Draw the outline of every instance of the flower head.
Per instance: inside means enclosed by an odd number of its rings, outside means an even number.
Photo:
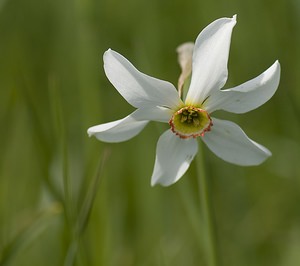
[[[88,134],[106,142],[119,142],[128,140],[140,133],[150,120],[168,123],[171,127],[161,135],[157,144],[155,164],[151,181],[151,185],[159,184],[167,186],[177,182],[187,170],[198,150],[197,139],[201,139],[213,153],[225,161],[239,165],[258,165],[272,154],[269,150],[249,138],[238,125],[232,122],[215,118],[210,115],[217,110],[223,110],[234,113],[244,113],[252,110],[263,104],[271,98],[278,87],[280,76],[280,65],[278,61],[257,77],[231,89],[221,89],[226,82],[228,74],[227,66],[232,30],[236,23],[236,15],[231,18],[222,18],[213,22],[202,31],[197,38],[194,46],[190,43],[178,48],[180,65],[183,70],[178,83],[178,91],[171,83],[148,76],[140,72],[126,59],[121,55],[110,49],[104,53],[104,69],[109,80],[128,103],[137,108],[134,112],[122,119],[116,121],[94,126],[88,129]],[[180,98],[184,82],[191,75],[190,84],[185,99]]]

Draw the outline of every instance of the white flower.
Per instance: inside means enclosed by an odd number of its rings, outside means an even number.
[[[140,133],[150,120],[168,123],[172,127],[162,134],[158,140],[154,170],[152,175],[151,184],[171,185],[180,179],[187,170],[198,150],[197,137],[202,140],[212,152],[225,161],[239,165],[258,165],[272,154],[268,149],[250,139],[239,126],[232,122],[211,117],[212,112],[220,109],[235,113],[245,113],[258,107],[270,99],[278,87],[280,76],[280,65],[278,61],[256,78],[230,89],[220,90],[226,82],[228,74],[227,66],[232,30],[236,23],[236,15],[231,18],[221,18],[208,25],[197,37],[192,55],[192,73],[190,85],[184,102],[180,97],[177,90],[171,83],[148,76],[140,72],[126,59],[121,55],[110,49],[104,53],[104,69],[109,80],[128,103],[138,109],[123,119],[95,126],[88,129],[89,136],[93,135],[98,139],[105,142],[119,142],[128,140]]]

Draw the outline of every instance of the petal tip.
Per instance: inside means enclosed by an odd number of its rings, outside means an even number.
[[[276,78],[277,76],[277,87],[279,84],[280,74],[281,70],[281,66],[278,60],[277,59],[271,67],[270,67],[273,71],[273,76],[274,74]]]
[[[256,162],[248,164],[248,166],[257,166],[265,162],[268,158],[272,156],[272,152],[270,150],[263,146],[255,142],[253,142],[260,150],[261,153],[260,160],[257,160]]]
[[[89,127],[87,131],[88,137],[92,137],[94,133],[91,131],[91,127],[90,129]]]
[[[266,149],[266,158],[268,158],[272,156],[272,152],[270,150]]]
[[[276,65],[276,67],[280,68],[280,65],[279,60],[276,60],[274,64]]]
[[[162,185],[160,181],[160,176],[157,175],[157,173],[155,173],[155,170],[152,174],[151,179],[151,187],[153,187],[158,185]]]
[[[107,56],[111,55],[114,51],[110,48],[106,50],[103,55],[103,59],[105,60]]]
[[[151,177],[151,187],[158,186],[166,187],[170,186],[178,181],[181,178],[170,179],[166,179],[165,176],[166,175],[160,174],[154,171]]]
[[[159,179],[156,179],[158,178],[152,175],[151,180],[151,187],[158,186],[156,185],[160,184]]]
[[[151,187],[153,187],[157,185],[157,183],[155,181],[151,180]]]
[[[157,186],[159,185],[163,187],[166,187],[171,185],[175,183],[177,181],[170,183],[160,181],[162,180],[156,179],[158,180],[151,179],[151,187]]]
[[[265,152],[262,159],[254,163],[250,164],[245,164],[245,166],[257,166],[262,164],[268,159],[272,156],[272,153],[268,150],[266,151]],[[242,164],[241,166],[243,166]]]
[[[234,16],[230,19],[233,26],[234,27],[236,25],[237,21],[237,14],[234,14],[236,15],[232,15]]]

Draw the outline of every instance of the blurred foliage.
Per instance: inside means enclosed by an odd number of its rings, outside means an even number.
[[[179,182],[168,188],[150,187],[150,178],[154,162],[156,141],[166,126],[153,122],[137,137],[127,142],[118,144],[106,144],[87,137],[86,130],[93,125],[122,118],[133,110],[106,79],[102,66],[102,54],[107,48],[112,48],[124,55],[141,71],[176,84],[180,72],[175,51],[177,46],[186,41],[193,41],[203,28],[217,18],[238,14],[238,23],[234,30],[229,63],[229,79],[226,86],[237,85],[261,73],[278,58],[282,64],[282,75],[279,90],[269,102],[260,108],[244,115],[217,114],[238,122],[251,137],[272,150],[273,156],[265,163],[256,167],[243,168],[223,162],[206,149],[206,158],[211,181],[219,247],[221,254],[222,265],[273,266],[277,265],[294,266],[300,262],[300,172],[299,168],[300,148],[300,74],[300,2],[296,0],[212,0],[208,1],[112,0],[0,0],[0,265],[106,265],[189,265],[205,265],[201,235],[200,205],[194,164]]]

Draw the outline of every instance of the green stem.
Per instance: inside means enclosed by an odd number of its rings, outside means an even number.
[[[213,216],[213,211],[211,199],[211,194],[210,184],[206,174],[205,167],[205,162],[203,154],[202,143],[199,143],[199,149],[198,154],[196,159],[197,165],[197,171],[198,177],[200,198],[204,227],[203,235],[205,236],[205,242],[208,266],[215,266],[219,265],[215,230],[215,226]]]

